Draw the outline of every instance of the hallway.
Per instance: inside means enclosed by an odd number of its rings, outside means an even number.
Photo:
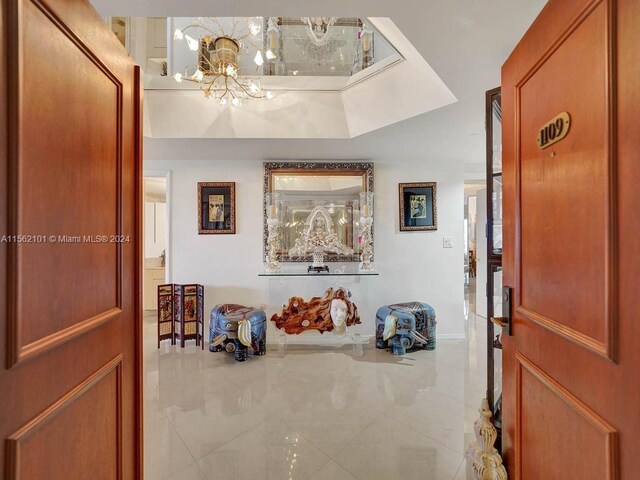
[[[155,315],[149,311],[145,317],[145,360],[144,383],[145,407],[145,479],[150,480],[245,479],[249,478],[330,480],[403,478],[408,479],[466,479],[463,454],[472,437],[472,424],[485,388],[486,357],[484,320],[474,314],[474,295],[467,294],[465,303],[467,339],[439,339],[435,351],[414,351],[401,358],[374,348],[373,344],[365,345],[362,356],[358,356],[352,346],[332,347],[290,346],[283,357],[279,357],[276,347],[271,345],[265,357],[248,359],[244,364],[235,363],[232,355],[199,350],[191,341],[183,350],[164,342],[158,351],[155,345]]]

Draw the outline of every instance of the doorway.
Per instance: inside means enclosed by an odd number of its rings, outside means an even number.
[[[167,175],[145,176],[143,180],[144,196],[143,223],[143,237],[144,241],[143,256],[143,308],[145,312],[157,310],[157,294],[158,286],[166,283],[168,278],[169,236],[169,221],[167,203]]]

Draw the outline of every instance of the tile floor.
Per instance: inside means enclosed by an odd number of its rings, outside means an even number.
[[[164,343],[160,349],[156,348],[155,312],[147,312],[144,325],[145,471],[145,480],[285,480],[470,479],[463,455],[472,438],[472,424],[485,389],[486,356],[485,349],[485,320],[473,314],[473,297],[466,296],[465,303],[467,338],[463,340],[438,340],[436,351],[417,351],[400,358],[366,344],[360,357],[352,346],[334,347],[290,346],[284,356],[279,356],[275,346],[262,358],[251,358],[243,365],[236,364],[232,355],[196,349],[191,341],[184,350]]]

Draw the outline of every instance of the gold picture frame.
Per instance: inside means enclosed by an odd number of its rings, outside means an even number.
[[[198,234],[236,234],[236,229],[235,186],[235,182],[198,182]]]
[[[437,182],[423,182],[421,183],[399,183],[399,217],[400,231],[424,231],[437,230]]]

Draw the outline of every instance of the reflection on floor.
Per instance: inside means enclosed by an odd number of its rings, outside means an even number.
[[[463,455],[472,438],[472,426],[486,383],[485,319],[475,316],[473,296],[466,298],[467,340],[438,340],[437,350],[413,352],[401,358],[365,345],[363,356],[357,356],[352,347],[290,347],[282,358],[273,347],[264,357],[251,358],[244,364],[235,363],[233,355],[199,350],[191,341],[184,349],[165,344],[156,350],[155,314],[149,311],[144,320],[145,350],[144,392],[145,398],[145,480],[264,479],[279,480],[292,479],[332,480],[469,479]]]

